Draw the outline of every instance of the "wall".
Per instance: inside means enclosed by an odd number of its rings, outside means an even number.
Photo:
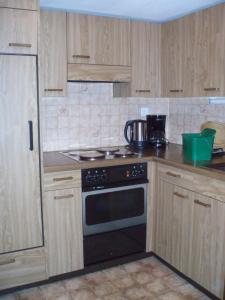
[[[208,99],[204,98],[162,99],[134,98],[113,98],[112,84],[108,83],[68,83],[68,98],[42,98],[42,119],[43,145],[44,151],[72,149],[126,144],[123,134],[124,126],[127,120],[141,118],[140,107],[148,107],[150,114],[167,114],[167,137],[171,142],[178,143],[182,143],[181,134],[184,132],[199,132],[201,124],[208,120],[219,121],[225,123],[225,105],[208,105]]]
[[[140,111],[142,107],[148,107],[151,114],[169,114],[168,99],[154,99],[132,98],[113,98],[113,85],[110,83],[68,83],[68,98],[42,98],[42,119],[43,147],[44,151],[60,150],[78,148],[84,148],[100,146],[121,145],[127,144],[122,133],[127,120],[141,118]]]
[[[178,143],[182,144],[182,138],[181,134],[185,132],[199,132],[202,124],[207,121],[214,121],[221,122],[225,123],[225,105],[213,105],[208,103],[208,98],[185,98],[181,99],[169,99],[169,138],[170,142]]]

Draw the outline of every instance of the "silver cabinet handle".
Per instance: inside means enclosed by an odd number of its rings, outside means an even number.
[[[0,266],[3,265],[11,264],[16,262],[16,260],[14,259],[7,259],[9,260],[1,261],[0,262]]]
[[[194,203],[200,205],[204,207],[209,208],[211,207],[211,204],[204,203],[196,199],[195,198]]]
[[[169,171],[165,173],[167,174],[166,175],[173,177],[180,178],[181,178],[181,175],[173,173]]]
[[[53,181],[56,182],[68,180],[73,180],[73,177],[71,176],[67,177],[57,178],[53,178]]]
[[[176,93],[183,92],[183,89],[173,89],[169,90],[171,93]]]
[[[204,91],[219,91],[221,89],[219,88],[204,88]]]
[[[9,43],[9,47],[20,47],[31,48],[32,46],[32,44],[20,43]]]
[[[173,194],[178,197],[181,198],[183,198],[184,199],[189,197],[186,195],[181,194],[177,192],[174,192]]]
[[[66,199],[72,198],[75,196],[73,194],[69,194],[67,195],[59,196],[55,196],[54,198],[55,200]]]
[[[71,57],[75,58],[79,58],[90,59],[90,56],[88,55],[74,55]]]
[[[135,91],[138,93],[138,92],[141,93],[151,93],[151,90],[148,89],[144,90],[139,89]]]
[[[44,89],[45,92],[63,92],[63,89],[59,89],[61,88],[57,89]]]

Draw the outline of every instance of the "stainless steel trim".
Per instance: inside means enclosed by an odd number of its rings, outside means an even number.
[[[146,223],[147,213],[147,183],[145,184],[140,184],[128,186],[112,188],[100,190],[91,191],[82,193],[82,205],[83,225],[83,232],[85,236],[94,234],[101,233],[128,227],[142,224]],[[92,195],[102,194],[106,193],[119,191],[126,190],[132,190],[137,188],[143,188],[144,190],[144,214],[140,216],[136,217],[113,221],[95,225],[87,225],[85,219],[86,221],[85,206],[85,200],[87,196]]]

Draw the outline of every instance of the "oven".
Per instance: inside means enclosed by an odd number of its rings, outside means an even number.
[[[84,262],[85,266],[101,262],[142,252],[145,252],[146,244],[146,221],[147,199],[147,187],[148,183],[147,176],[147,163],[135,164],[92,169],[86,169],[82,171],[82,198],[83,220],[84,246]]]

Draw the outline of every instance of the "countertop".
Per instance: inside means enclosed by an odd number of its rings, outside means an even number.
[[[162,163],[194,172],[200,174],[215,178],[222,180],[225,180],[225,172],[217,170],[212,169],[207,167],[208,164],[217,163],[225,163],[225,156],[218,158],[213,159],[211,162],[199,162],[197,163],[185,161],[183,156],[182,145],[181,145],[171,143],[163,149],[154,149],[150,148],[143,151],[140,157],[127,158],[104,160],[82,162],[78,162],[61,154],[57,151],[58,152],[44,152],[43,156],[44,170],[45,173],[72,170],[101,167],[124,164],[136,163],[140,162],[155,161]]]

